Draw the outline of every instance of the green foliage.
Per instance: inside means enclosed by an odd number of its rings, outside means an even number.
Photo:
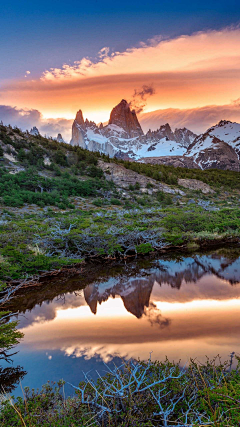
[[[6,321],[7,312],[0,312],[0,359],[10,360],[9,359],[12,355],[8,352],[14,348],[20,341],[23,336],[23,333],[22,333],[16,329],[18,322],[16,321]]]
[[[64,382],[60,380],[56,386],[54,383],[44,385],[41,390],[30,390],[27,386],[24,390],[25,398],[19,397],[17,398],[16,402],[10,401],[6,401],[3,406],[3,410],[0,416],[1,427],[31,427],[35,426],[54,427],[76,427],[83,426],[88,419],[87,412],[87,408],[82,408],[77,399],[73,398],[64,399],[63,390]]]
[[[118,206],[122,205],[121,201],[119,199],[115,198],[111,198],[110,202],[111,202],[112,205],[118,205]]]
[[[94,384],[81,382],[78,389],[85,389],[84,398],[86,403],[82,403],[82,392],[76,390],[76,396],[65,399],[63,391],[64,382],[60,380],[57,385],[48,383],[39,390],[25,388],[24,397],[18,397],[15,401],[9,400],[3,401],[0,416],[1,427],[35,426],[54,427],[73,427],[90,425],[94,427],[132,427],[191,426],[238,427],[239,423],[240,363],[237,357],[237,366],[234,370],[229,363],[223,363],[218,358],[199,364],[191,360],[187,369],[182,369],[179,363],[172,363],[167,359],[163,362],[126,362],[124,366],[115,373],[107,374]],[[97,404],[92,403],[95,395],[98,395]],[[105,415],[99,408],[107,408]],[[132,373],[135,368],[135,377]],[[108,392],[104,393],[107,387]]]
[[[66,155],[65,155],[61,149],[58,149],[55,154],[54,157],[55,162],[60,165],[64,167],[68,166],[68,163]]]
[[[214,187],[219,188],[221,187],[233,189],[240,189],[240,173],[235,171],[214,169],[203,170],[199,169],[190,169],[186,168],[162,165],[143,163],[133,162],[114,159],[114,162],[121,164],[125,167],[134,171],[140,174],[143,174],[156,180],[162,182],[164,182],[170,185],[178,185],[178,178],[196,179],[200,180]]]
[[[170,212],[162,221],[167,231],[186,233],[190,232],[197,233],[204,231],[214,233],[224,233],[226,232],[233,233],[240,230],[240,209],[223,209],[215,212],[203,211],[199,209],[190,212],[186,211],[178,211]]]
[[[204,211],[200,209],[197,209],[190,212],[188,211],[169,211],[162,222],[166,231],[164,234],[165,239],[173,245],[178,245],[189,240],[196,238],[200,241],[203,240],[216,240],[224,236],[239,236],[240,228],[240,213],[239,209],[224,209],[214,212]]]
[[[51,178],[46,178],[38,175],[34,169],[29,168],[26,172],[23,172],[13,175],[0,168],[0,190],[5,206],[20,207],[25,203],[30,204],[36,204],[41,207],[52,205],[58,206],[62,209],[72,206],[68,199],[69,196],[95,197],[98,193],[100,189],[106,189],[111,188],[112,184],[98,178],[92,178],[87,180],[81,181],[76,177],[66,173],[61,174],[61,177]]]
[[[153,251],[154,251],[154,250],[151,244],[149,243],[141,243],[140,245],[136,246],[136,250],[138,254],[147,254]]]
[[[170,205],[174,202],[172,202],[172,198],[170,194],[167,193],[167,194],[162,191],[159,191],[156,193],[156,197],[159,202],[163,205],[168,206],[166,205]]]

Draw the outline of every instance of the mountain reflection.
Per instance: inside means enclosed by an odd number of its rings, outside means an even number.
[[[24,381],[27,386],[30,379],[32,386],[41,386],[43,381],[54,378],[59,380],[59,375],[68,381],[73,376],[72,382],[79,379],[79,372],[86,366],[99,369],[98,363],[109,362],[115,357],[126,358],[146,358],[152,350],[154,359],[163,360],[167,354],[170,359],[187,361],[189,357],[198,357],[201,361],[206,355],[213,357],[219,353],[226,359],[231,351],[240,352],[239,336],[240,322],[240,265],[239,250],[230,251],[220,250],[209,253],[183,257],[177,256],[172,260],[168,255],[156,260],[139,260],[124,264],[120,263],[110,269],[106,265],[100,272],[91,268],[83,274],[65,279],[61,277],[38,288],[20,294],[5,308],[15,312],[19,311],[19,326],[24,332],[23,342],[18,346],[19,352],[15,357],[14,362],[23,366],[28,372]],[[7,376],[14,373],[3,371],[0,380],[7,384]]]
[[[30,297],[21,294],[17,299],[12,301],[11,306],[7,307],[12,311],[19,311],[28,315],[20,318],[20,328],[24,328],[34,323],[40,323],[53,320],[58,309],[66,310],[72,308],[87,305],[95,316],[98,310],[98,306],[110,298],[120,297],[126,310],[138,319],[147,318],[151,324],[157,324],[161,327],[169,325],[170,320],[162,317],[160,310],[153,304],[152,298],[162,301],[185,303],[194,300],[208,299],[223,300],[240,297],[240,287],[236,286],[240,280],[240,260],[238,253],[234,256],[227,256],[217,252],[207,255],[196,255],[192,257],[180,258],[173,260],[166,258],[152,261],[146,268],[138,264],[133,264],[124,268],[113,277],[110,269],[104,280],[100,278],[85,286],[82,290],[77,276],[74,281],[69,283],[69,289],[64,283],[64,293],[62,293],[61,283],[46,287],[46,293],[29,293]],[[152,294],[154,286],[154,295]]]
[[[27,373],[24,369],[20,366],[13,367],[11,366],[4,368],[0,365],[0,381],[1,389],[0,391],[6,393],[10,393],[17,387],[19,383],[24,377]]]

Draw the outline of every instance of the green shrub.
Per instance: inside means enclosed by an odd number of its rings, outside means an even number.
[[[122,205],[121,201],[120,200],[115,198],[111,198],[110,202],[111,202],[112,205],[120,205],[118,206]]]
[[[154,250],[151,244],[149,243],[141,243],[140,245],[136,246],[136,250],[138,254],[147,254],[153,251],[154,251]]]

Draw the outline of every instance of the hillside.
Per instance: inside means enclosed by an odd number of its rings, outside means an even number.
[[[101,257],[107,259],[148,254],[177,246],[184,250],[230,241],[238,241],[240,218],[239,209],[240,187],[239,173],[232,171],[190,169],[125,161],[120,159],[112,159],[105,155],[45,138],[37,134],[32,134],[0,125],[0,210],[1,214],[0,255],[0,279],[4,282],[29,278],[62,267],[77,265],[84,260]]]

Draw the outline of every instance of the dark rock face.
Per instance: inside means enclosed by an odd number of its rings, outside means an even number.
[[[139,122],[136,115],[135,110],[131,110],[127,101],[123,99],[116,107],[114,107],[110,115],[109,124],[109,125],[113,124],[120,127],[121,128],[126,132],[129,138],[137,137],[143,135],[143,132]]]
[[[239,171],[239,161],[238,156],[233,148],[225,142],[218,140],[217,145],[213,148],[207,148],[203,151],[199,152],[197,159],[197,163],[203,169],[210,169],[215,168],[217,169]]]
[[[197,163],[196,164],[192,158],[184,156],[163,156],[159,157],[154,157],[144,158],[144,163],[156,164],[160,164],[169,166],[180,167],[184,167],[194,169],[200,169],[199,165]]]
[[[75,122],[84,129],[85,129],[85,122],[84,122],[82,110],[79,110],[76,115]]]
[[[29,135],[38,136],[40,135],[39,131],[36,126],[33,126],[33,129],[32,127],[29,133],[31,134]]]
[[[62,143],[64,143],[65,142],[62,137],[61,133],[58,133],[57,138],[56,137],[57,142]]]
[[[169,124],[167,123],[164,125],[160,126],[160,128],[155,131],[153,131],[149,130],[146,135],[146,137],[151,139],[154,140],[158,140],[164,138],[166,138],[173,141],[175,138],[174,139],[174,134]]]
[[[85,130],[86,128],[85,123],[83,117],[82,111],[80,110],[79,110],[76,115],[76,117],[73,123],[72,128],[72,138],[70,142],[71,145],[76,146],[74,145],[79,146],[82,148],[87,148],[85,141]]]
[[[181,144],[185,147],[187,148],[194,140],[197,136],[196,134],[184,127],[185,128],[180,129],[176,128],[174,133],[175,141]]]

